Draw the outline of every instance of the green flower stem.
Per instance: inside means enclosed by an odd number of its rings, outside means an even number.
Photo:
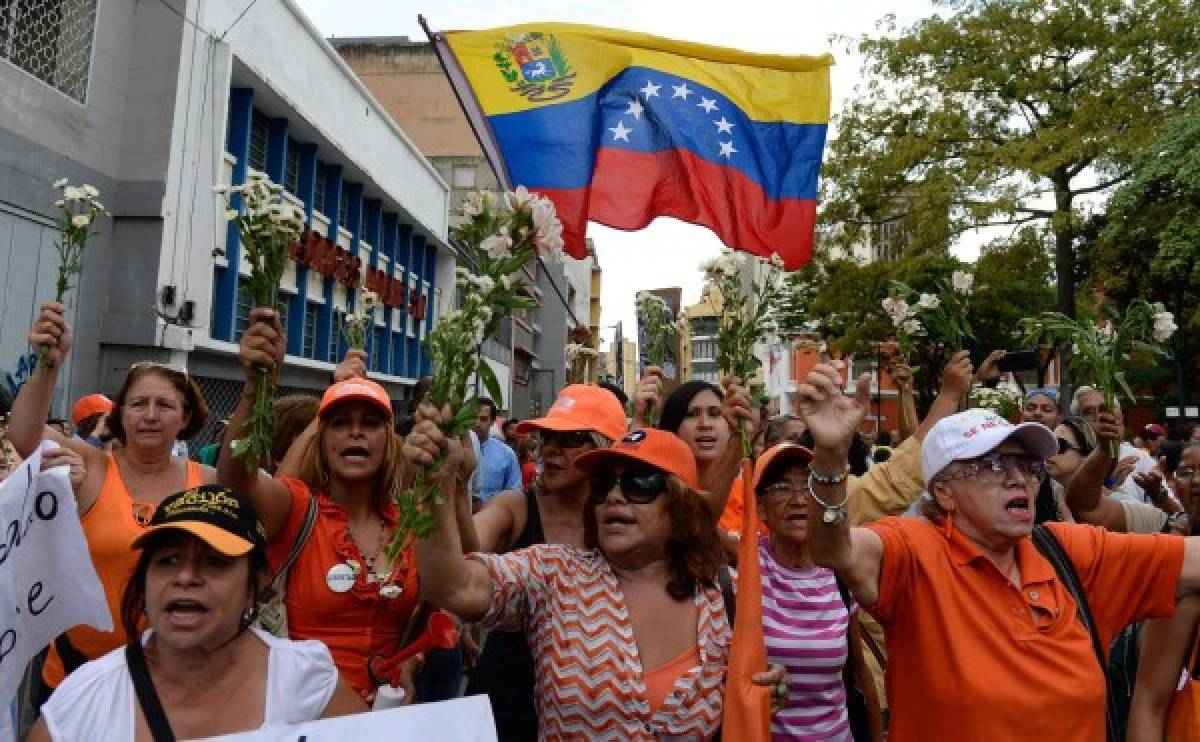
[[[747,421],[744,419],[739,419],[739,432],[741,440],[742,453],[744,459],[748,459],[752,458],[753,450],[753,443],[749,434]]]
[[[235,457],[244,459],[247,469],[252,473],[261,465],[267,465],[275,430],[275,421],[273,407],[276,384],[268,369],[258,367],[253,392],[253,406],[247,424],[250,432],[248,436],[238,441],[234,447]]]

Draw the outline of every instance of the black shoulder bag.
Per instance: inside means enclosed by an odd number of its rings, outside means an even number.
[[[131,675],[138,701],[150,731],[155,742],[175,742],[176,738],[172,730],[155,688],[147,666],[145,654],[136,636],[126,646],[125,652],[127,664]]]
[[[1032,537],[1037,549],[1050,563],[1064,586],[1074,599],[1077,606],[1077,617],[1089,634],[1106,687],[1106,737],[1109,742],[1113,742],[1122,738],[1114,712],[1117,707],[1112,688],[1108,680],[1108,665],[1105,654],[1087,598],[1074,566],[1063,549],[1061,544],[1051,531],[1042,524],[1034,526]]]

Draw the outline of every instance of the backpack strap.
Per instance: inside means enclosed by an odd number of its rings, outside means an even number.
[[[1118,727],[1113,713],[1117,707],[1112,686],[1108,681],[1107,662],[1103,646],[1087,598],[1076,570],[1061,544],[1051,531],[1042,524],[1034,525],[1032,536],[1036,548],[1051,564],[1060,580],[1076,602],[1078,618],[1088,633],[1106,685],[1106,716],[1107,740],[1119,740]]]
[[[64,675],[70,675],[90,659],[82,653],[71,643],[68,633],[64,632],[56,637],[54,641],[54,647],[64,667]]]
[[[270,600],[277,596],[282,595],[287,578],[288,571],[298,557],[314,528],[318,513],[318,507],[316,495],[310,495],[303,522],[299,531],[283,563],[273,578],[267,595],[264,596],[264,600]]]
[[[732,631],[735,624],[736,610],[736,597],[734,592],[730,568],[724,564],[718,571],[718,580],[722,594],[726,612],[727,620]]]
[[[175,742],[176,738],[165,713],[149,672],[144,653],[138,637],[132,637],[125,649],[126,660],[134,686],[136,695],[154,742]]]

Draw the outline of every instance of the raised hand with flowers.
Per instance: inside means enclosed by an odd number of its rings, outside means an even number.
[[[1169,355],[1162,345],[1170,339],[1177,329],[1173,315],[1160,303],[1151,303],[1139,298],[1130,303],[1122,316],[1117,310],[1105,305],[1098,320],[1086,317],[1072,319],[1058,312],[1047,312],[1035,318],[1022,319],[1020,323],[1028,341],[1035,343],[1047,339],[1063,346],[1070,346],[1069,366],[1080,378],[1089,379],[1103,395],[1107,410],[1114,411],[1117,392],[1122,391],[1132,403],[1134,396],[1126,381],[1125,369],[1137,351],[1151,357]],[[1110,445],[1110,453],[1114,461],[1118,458],[1115,445]]]
[[[98,218],[110,214],[98,199],[99,191],[91,185],[72,186],[65,177],[52,183],[52,187],[60,191],[60,197],[53,204],[59,211],[57,222],[59,238],[55,245],[59,255],[57,272],[55,302],[61,304],[76,278],[83,273],[83,254],[89,238],[95,234],[93,228]],[[39,352],[38,364],[47,366],[51,363],[48,348],[42,348]]]
[[[438,425],[447,437],[463,437],[478,418],[479,401],[466,399],[469,380],[478,377],[494,400],[504,399],[497,377],[479,351],[484,339],[494,332],[502,317],[515,309],[535,308],[537,302],[526,293],[521,269],[537,256],[560,259],[562,247],[561,226],[551,201],[520,188],[500,195],[485,191],[471,194],[460,209],[465,221],[451,231],[451,240],[460,256],[456,274],[456,287],[462,305],[439,320],[425,342],[432,365],[433,382],[426,401],[439,411],[447,408],[454,412]],[[441,466],[441,461],[417,468],[410,485],[397,498],[398,526],[387,552],[392,561],[415,537],[424,538],[432,531],[434,505],[440,502],[442,482],[431,476]]]
[[[217,185],[212,190],[225,197],[230,207],[226,211],[226,218],[237,226],[244,254],[250,266],[248,288],[255,306],[268,308],[277,312],[282,308],[279,299],[279,285],[286,267],[291,247],[297,241],[305,223],[305,213],[286,199],[281,185],[273,183],[262,173],[252,171],[246,183],[235,186]],[[234,446],[234,454],[252,468],[260,461],[268,461],[275,428],[272,406],[275,394],[275,378],[269,369],[260,368],[254,387],[254,405],[248,424],[251,432]]]
[[[348,348],[354,350],[365,350],[368,336],[374,321],[374,311],[379,305],[378,295],[367,289],[360,287],[357,292],[355,311],[345,316],[342,332]]]
[[[585,326],[577,326],[570,331],[564,355],[567,366],[566,373],[568,384],[574,384],[587,383],[591,363],[598,357],[598,352],[592,345],[591,331]]]

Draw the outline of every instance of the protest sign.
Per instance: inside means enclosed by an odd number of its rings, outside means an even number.
[[[113,627],[102,586],[93,566],[81,527],[66,467],[40,472],[42,451],[55,444],[45,444],[0,484],[0,704],[6,704],[13,697],[28,661],[63,631],[82,623],[110,632]]]
[[[341,742],[347,739],[437,740],[441,742],[495,742],[497,738],[489,700],[486,695],[477,695],[443,702],[421,704],[322,720],[303,724],[265,729],[244,733],[211,738],[210,742]]]

